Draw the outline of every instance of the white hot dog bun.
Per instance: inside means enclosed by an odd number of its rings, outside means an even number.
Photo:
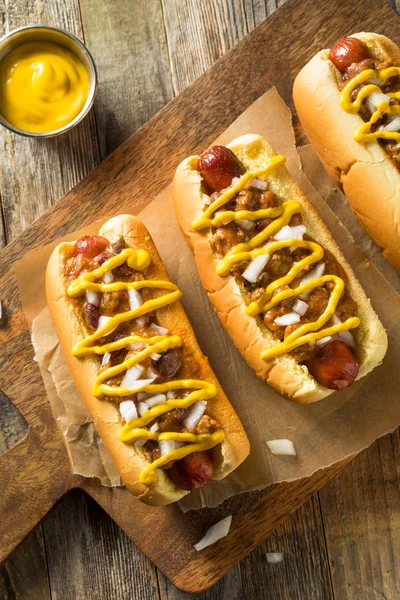
[[[120,436],[124,423],[119,411],[117,402],[130,399],[135,396],[111,398],[96,397],[92,391],[93,383],[98,376],[103,355],[73,356],[70,350],[91,333],[66,291],[70,280],[66,281],[65,269],[67,261],[74,256],[75,242],[60,243],[53,252],[48,264],[46,276],[46,293],[51,316],[75,384],[125,484],[140,500],[153,505],[164,505],[178,500],[189,492],[174,485],[164,469],[155,468],[153,481],[147,485],[140,481],[141,472],[151,463],[151,455],[145,448],[121,441]],[[180,336],[182,343],[181,361],[181,372],[186,380],[188,369],[195,373],[197,380],[203,380],[216,386],[216,394],[207,400],[206,415],[217,420],[225,435],[224,441],[211,449],[214,467],[213,479],[222,479],[240,464],[249,453],[249,443],[240,421],[215,376],[206,358],[199,348],[195,335],[179,300],[151,312],[151,320],[156,319],[157,325],[168,330],[168,335]],[[146,280],[170,281],[166,270],[146,228],[140,220],[130,215],[120,215],[105,222],[98,234],[105,237],[112,244],[123,238],[126,248],[146,250],[150,258],[150,263],[143,271]],[[145,299],[162,297],[160,290],[147,288],[143,293]],[[174,379],[183,379],[177,375]]]
[[[383,250],[384,256],[396,270],[400,272],[400,171],[377,141],[362,144],[354,140],[354,133],[364,121],[359,114],[351,114],[343,110],[340,105],[340,92],[338,84],[342,79],[342,75],[329,58],[330,49],[324,49],[317,54],[304,66],[295,79],[293,91],[294,103],[303,127],[324,166],[336,183],[344,192],[356,217],[374,240]],[[368,47],[371,56],[378,64],[400,66],[400,48],[388,38],[382,35],[361,32],[351,36],[359,39]]]
[[[266,360],[260,357],[261,353],[275,343],[272,333],[255,318],[246,313],[247,302],[233,275],[221,276],[216,273],[216,268],[221,256],[211,248],[211,228],[194,230],[192,222],[202,216],[205,203],[209,205],[209,198],[204,187],[202,178],[198,170],[198,156],[191,156],[183,161],[177,168],[173,183],[173,197],[176,216],[188,243],[194,252],[200,278],[217,313],[236,346],[257,375],[283,396],[300,403],[310,403],[321,399],[333,392],[317,382],[304,365],[300,364],[288,353]],[[349,291],[353,300],[357,301],[360,324],[354,332],[357,344],[357,353],[359,366],[358,379],[364,376],[380,363],[387,349],[387,338],[386,333],[363,290],[330,233],[282,163],[266,174],[268,189],[284,200],[296,200],[301,204],[303,220],[308,235],[332,253],[342,266],[347,276]],[[262,169],[276,153],[266,140],[258,135],[249,134],[234,140],[228,146],[244,165],[246,172]]]

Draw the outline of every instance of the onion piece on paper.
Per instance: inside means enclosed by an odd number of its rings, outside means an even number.
[[[281,553],[278,552],[274,553],[266,553],[266,558],[268,563],[271,564],[276,564],[282,562],[284,558],[284,553]]]
[[[270,440],[266,442],[267,445],[272,454],[277,455],[287,455],[294,456],[297,454],[294,445],[292,441],[287,439],[278,439],[274,440]]]
[[[218,522],[214,525],[209,528],[204,536],[198,543],[194,545],[195,549],[198,551],[202,550],[228,535],[230,528],[232,519],[232,515],[229,516]]]

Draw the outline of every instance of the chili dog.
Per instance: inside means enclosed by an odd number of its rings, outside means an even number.
[[[228,147],[215,146],[198,156],[190,156],[178,166],[173,183],[173,198],[176,215],[181,228],[194,253],[201,280],[222,322],[238,348],[257,375],[283,396],[301,403],[315,402],[336,390],[347,388],[381,362],[387,348],[386,333],[363,290],[329,232],[284,166],[285,158],[276,154],[265,139],[257,135],[247,135],[233,141]]]
[[[385,36],[372,33],[359,33],[340,40],[330,49],[322,50],[309,61],[296,77],[293,90],[295,106],[304,129],[326,169],[345,194],[355,215],[369,234],[382,249],[385,257],[396,270],[400,270],[400,48]]]
[[[130,215],[121,215],[106,222],[97,235],[84,236],[75,242],[61,243],[54,251],[49,261],[46,276],[46,293],[51,316],[74,381],[125,484],[140,500],[153,505],[164,505],[180,499],[191,490],[201,487],[213,479],[222,479],[240,464],[249,453],[249,443],[241,424],[198,345],[193,331],[179,300],[181,292],[170,280],[147,230],[140,220]]]

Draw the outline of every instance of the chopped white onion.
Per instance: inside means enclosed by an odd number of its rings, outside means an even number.
[[[209,546],[213,544],[219,540],[227,536],[231,527],[232,515],[229,516],[220,521],[208,529],[204,536],[194,547],[198,552]]]
[[[157,361],[161,358],[161,354],[156,353],[152,353],[151,355],[150,353],[150,358],[155,361]]]
[[[148,379],[143,379],[134,381],[129,387],[130,391],[133,393],[135,393],[141,390],[145,387],[153,382],[155,380],[151,379],[147,378]],[[121,387],[123,387],[122,385],[121,383]]]
[[[138,393],[137,394],[137,400],[140,402],[144,402],[151,395],[146,392],[140,392]]]
[[[243,278],[252,283],[255,283],[262,272],[270,257],[269,253],[264,253],[252,259],[249,264],[245,270],[242,274]]]
[[[163,456],[176,449],[176,442],[173,440],[159,440],[159,447],[161,455],[162,456]]]
[[[328,335],[330,336],[325,336],[315,341],[316,345],[318,346],[322,346],[326,344],[332,340],[332,336]]]
[[[99,330],[105,326],[111,318],[111,317],[106,316],[102,315],[99,318],[97,331],[98,330]],[[107,335],[108,335],[113,332],[116,328],[115,326],[112,330],[107,333]]]
[[[111,271],[106,271],[108,272],[105,272],[102,279],[103,283],[107,284],[113,282],[114,279],[113,275]]]
[[[346,330],[338,332],[339,339],[340,338],[350,347],[354,349],[355,347],[355,343],[354,338],[350,331],[349,330]]]
[[[129,289],[128,292],[130,307],[131,310],[134,310],[139,307],[143,304],[143,300],[140,294],[137,290],[133,289]]]
[[[106,352],[103,356],[101,364],[101,366],[104,366],[109,362],[111,357],[111,353],[110,352]]]
[[[386,125],[384,126],[384,130],[386,131],[393,132],[397,132],[400,128],[400,115],[398,116]]]
[[[189,411],[184,420],[184,424],[187,430],[190,431],[194,429],[197,425],[204,413],[206,408],[207,402],[203,400],[204,401],[198,401],[193,404]]]
[[[151,379],[149,380],[154,381],[158,376],[152,369],[148,369],[146,372],[146,378]]]
[[[134,351],[140,351],[144,349],[145,349],[148,344],[143,342],[135,342],[128,345],[128,349]]]
[[[160,335],[164,335],[168,334],[168,329],[164,328],[153,323],[150,325],[150,329],[156,333]]]
[[[150,408],[159,404],[166,401],[166,397],[165,394],[160,393],[150,397],[146,399],[145,404]]]
[[[376,86],[381,87],[382,83],[381,80],[380,80],[376,78],[369,78],[363,83],[367,84],[371,84],[376,85]]]
[[[381,92],[380,92],[375,91],[370,93],[367,97],[367,103],[372,105],[374,107],[374,111],[380,103],[384,101],[389,102],[390,102],[391,98],[387,95]]]
[[[274,320],[275,324],[279,326],[286,326],[294,324],[299,322],[300,320],[300,316],[301,315],[296,312],[291,312],[278,317]]]
[[[158,431],[159,427],[159,425],[157,421],[149,428],[149,431],[153,433]]]
[[[320,264],[306,274],[302,279],[300,285],[303,285],[323,275],[325,270],[325,263],[320,263]]]
[[[130,388],[140,377],[143,372],[144,368],[140,365],[135,365],[127,369],[121,383],[121,387],[124,388]]]
[[[235,177],[232,179],[231,186],[237,185],[236,184],[240,181],[240,177]]]
[[[245,189],[247,189],[254,188],[259,190],[264,191],[267,189],[267,182],[264,181],[260,179],[254,178],[256,179],[252,179],[246,184]]]
[[[147,440],[142,438],[140,438],[138,439],[134,442],[135,447],[136,446],[137,447],[141,447],[145,444]]]
[[[146,324],[148,322],[149,318],[148,316],[145,315],[138,317],[136,320],[137,325],[142,326]]]
[[[166,396],[168,400],[176,398],[175,397],[175,393],[172,391],[168,391]]]
[[[303,239],[303,235],[304,235],[306,231],[306,227],[302,224],[293,226],[286,225],[275,234],[274,235],[275,240],[280,241],[284,241],[294,239]]]
[[[138,407],[138,411],[140,415],[141,416],[142,416],[149,410],[147,404],[143,402],[139,402]]]
[[[296,456],[296,451],[294,445],[292,441],[287,439],[277,439],[275,440],[271,440],[266,442],[266,443],[270,450],[272,454],[277,455],[287,455]]]
[[[236,224],[246,230],[250,230],[254,228],[255,224],[254,221],[253,221],[249,219],[239,219],[241,220],[236,220]]]
[[[284,553],[266,553],[266,558],[268,563],[270,564],[274,564],[282,562],[284,558]]]
[[[301,316],[305,316],[304,315],[307,311],[309,306],[308,305],[307,303],[299,299],[297,299],[294,304],[293,306],[293,310]]]
[[[94,305],[98,307],[100,304],[101,298],[99,293],[89,289],[87,290],[86,291],[86,298],[89,303]]]
[[[121,415],[125,420],[127,422],[138,417],[136,407],[133,401],[129,400],[128,401],[124,401],[119,404],[119,408]]]

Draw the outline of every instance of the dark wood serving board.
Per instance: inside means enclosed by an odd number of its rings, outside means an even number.
[[[3,318],[0,325],[0,388],[23,414],[29,426],[28,434],[23,440],[0,457],[0,560],[4,559],[64,494],[74,487],[81,487],[103,507],[141,549],[174,584],[188,591],[201,591],[213,584],[283,520],[300,506],[348,461],[340,463],[307,479],[289,484],[280,484],[259,493],[244,494],[227,500],[221,507],[182,514],[176,506],[154,508],[143,505],[124,489],[103,487],[98,482],[71,475],[66,448],[52,415],[38,367],[33,360],[33,351],[12,264],[23,257],[27,250],[46,244],[101,217],[126,210],[153,197],[167,185],[178,162],[186,156],[206,146],[264,92],[273,84],[292,109],[291,89],[294,78],[300,68],[318,49],[329,46],[338,38],[355,31],[368,30],[383,33],[400,43],[399,18],[384,0],[353,0],[350,4],[339,0],[321,2],[292,0],[256,29],[183,93],[134,134],[80,184],[51,208],[16,240],[0,252],[0,296],[3,307]],[[199,554],[192,546],[210,525],[228,514],[233,514],[233,526],[228,537]],[[295,120],[298,141],[305,139]]]

